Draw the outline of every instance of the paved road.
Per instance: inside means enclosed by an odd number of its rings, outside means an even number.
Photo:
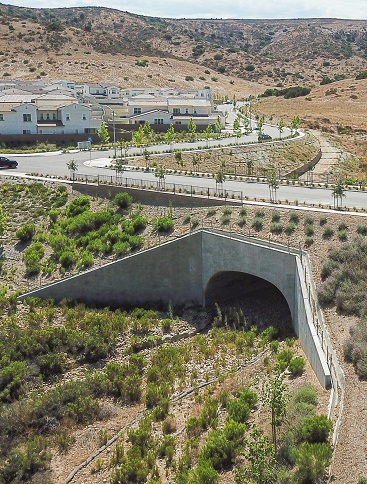
[[[66,165],[71,159],[75,159],[79,166],[77,174],[104,175],[115,175],[114,171],[108,168],[112,158],[113,150],[104,152],[100,151],[67,153],[63,154],[20,156],[11,156],[19,162],[18,170],[0,170],[0,174],[7,175],[36,174],[41,175],[68,176],[69,172]],[[326,189],[307,187],[298,187],[290,185],[281,185],[277,191],[277,200],[313,204],[333,205],[333,200],[330,188]],[[226,179],[224,186],[226,190],[242,191],[244,197],[269,200],[269,190],[266,183],[246,182]],[[176,175],[166,175],[166,181],[172,183],[190,185],[198,187],[215,188],[215,182],[212,178],[204,177],[195,177]],[[346,196],[343,200],[343,206],[367,209],[367,192],[358,191],[347,191]],[[127,169],[122,175],[125,177],[149,180],[156,180],[153,173]]]

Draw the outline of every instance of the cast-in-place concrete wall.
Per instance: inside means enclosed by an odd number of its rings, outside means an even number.
[[[299,252],[281,245],[220,231],[208,231],[202,230],[111,263],[25,294],[21,298],[29,296],[53,299],[57,301],[67,298],[85,302],[89,304],[114,306],[139,305],[161,302],[165,304],[182,305],[192,304],[205,305],[207,288],[210,281],[217,273],[234,272],[242,272],[264,279],[279,289],[283,295],[289,307],[295,331],[310,362],[321,384],[325,387],[330,387],[331,377],[326,358],[313,323],[312,312]]]

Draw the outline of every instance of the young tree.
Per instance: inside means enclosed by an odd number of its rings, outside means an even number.
[[[117,177],[123,173],[125,169],[124,162],[122,158],[122,157],[120,158],[115,160],[114,167],[116,173],[116,177]]]
[[[211,123],[209,123],[203,133],[203,135],[207,142],[207,147],[209,143],[209,139],[213,137],[213,129]]]
[[[201,155],[199,154],[193,154],[192,156],[192,160],[193,172],[198,172],[199,166],[201,159]]]
[[[183,167],[184,164],[182,156],[182,150],[178,149],[176,151],[175,149],[174,155],[176,163],[180,166]]]
[[[216,185],[216,191],[218,188],[219,185],[223,190],[223,183],[225,182],[225,178],[226,178],[224,173],[222,172],[224,171],[219,170],[218,172],[213,175]]]
[[[344,186],[340,178],[336,181],[334,188],[332,189],[332,193],[334,201],[334,208],[338,208],[336,209],[342,208],[342,203],[343,197],[345,197],[346,196]]]
[[[69,168],[70,174],[70,179],[74,178],[73,177],[73,174],[78,170],[78,166],[77,162],[73,159],[66,163],[68,170]]]
[[[195,122],[194,122],[193,118],[189,118],[191,119],[188,122],[187,128],[187,132],[190,134],[190,138],[193,140],[195,136],[197,127],[196,126]]]
[[[223,130],[223,126],[222,124],[219,116],[218,115],[215,125],[215,130],[219,137],[221,133],[222,128]]]
[[[277,451],[277,429],[282,423],[285,417],[287,401],[287,387],[284,383],[284,375],[278,372],[277,371],[264,385],[262,399],[263,403],[269,407],[271,412],[271,420],[272,438],[275,451]]]
[[[124,158],[126,163],[127,154],[130,147],[130,143],[121,139],[117,141],[117,145],[120,150],[120,157],[122,160],[123,156],[123,152],[124,154]]]
[[[270,199],[271,202],[276,203],[277,201],[277,190],[279,187],[278,181],[274,171],[269,175],[267,179],[268,187],[269,187]]]
[[[259,119],[258,119],[257,124],[258,128],[258,132],[259,136],[264,133],[263,132],[264,118],[262,115]]]
[[[143,126],[143,129],[144,135],[146,139],[146,140],[150,140],[153,138],[154,134],[154,132],[152,128],[151,127],[150,123],[147,121],[146,120]]]
[[[298,127],[300,123],[300,119],[299,116],[294,116],[290,124],[291,134],[292,137],[295,131],[296,133],[298,128]]]
[[[145,136],[144,132],[143,127],[144,126],[140,125],[137,131],[134,131],[132,137],[133,144],[141,150],[142,145],[145,143]]]
[[[172,151],[172,145],[176,137],[176,132],[175,134],[174,126],[171,124],[164,136],[165,142],[170,145],[170,151]]]
[[[164,167],[160,166],[155,170],[154,174],[157,179],[158,177],[158,187],[163,187],[166,175],[166,170]]]
[[[148,171],[149,169],[149,164],[151,156],[149,151],[146,149],[144,149],[143,156],[144,154],[145,163],[146,167],[145,165],[145,170]]]
[[[105,122],[102,121],[102,122],[97,133],[99,138],[102,145],[103,146],[109,143],[110,139],[110,135],[109,135],[107,127],[105,123]]]
[[[278,123],[278,129],[280,137],[280,139],[281,139],[284,128],[286,125],[283,119],[279,119],[281,120]]]

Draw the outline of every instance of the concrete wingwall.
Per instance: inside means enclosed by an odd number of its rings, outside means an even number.
[[[23,299],[29,296],[54,299],[57,303],[66,297],[93,305],[104,305],[113,307],[162,303],[176,305],[206,305],[206,289],[212,278],[221,273],[243,273],[258,277],[274,285],[283,295],[289,307],[295,331],[310,362],[321,384],[327,389],[331,383],[331,375],[323,349],[313,323],[312,310],[302,268],[299,251],[280,245],[244,236],[217,231],[208,231],[202,230],[155,247],[47,286],[32,291],[19,297]]]

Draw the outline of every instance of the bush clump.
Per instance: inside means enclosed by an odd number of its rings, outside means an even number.
[[[114,199],[114,203],[120,208],[126,208],[131,205],[132,201],[132,197],[127,193],[125,192],[121,192],[117,194]]]
[[[23,226],[16,231],[16,236],[20,241],[25,242],[32,240],[36,230],[35,224],[31,223],[28,223]]]

